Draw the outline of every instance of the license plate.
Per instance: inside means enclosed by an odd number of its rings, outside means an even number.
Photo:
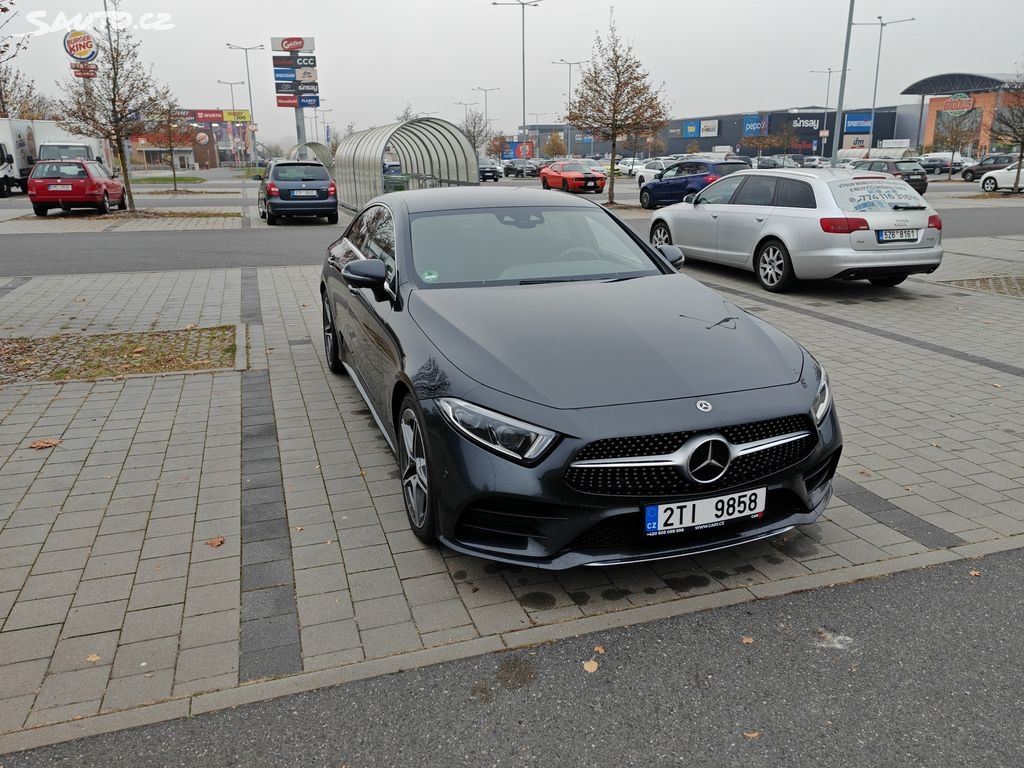
[[[697,530],[720,526],[732,520],[761,517],[765,509],[766,499],[766,488],[762,487],[728,495],[666,504],[649,504],[644,506],[645,518],[645,532],[649,537],[679,532],[689,529]]]
[[[48,184],[48,190],[53,191],[72,191],[72,185],[68,184]]]
[[[313,197],[317,195],[317,190],[292,190],[292,197]]]
[[[587,187],[593,187],[595,183],[596,182],[590,181],[586,182],[586,184]]]
[[[918,237],[918,230],[912,229],[900,229],[898,230],[877,230],[877,238],[878,242],[899,241],[916,241]]]

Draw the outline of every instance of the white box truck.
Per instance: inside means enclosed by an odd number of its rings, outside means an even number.
[[[84,138],[70,134],[53,121],[22,120],[11,118],[0,118],[0,197],[5,197],[15,188],[27,193],[27,180],[34,163],[41,159],[95,159],[111,169],[111,152],[106,141],[96,138]]]

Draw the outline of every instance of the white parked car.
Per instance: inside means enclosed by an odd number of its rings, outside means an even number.
[[[637,180],[638,186],[643,186],[643,184],[655,178],[657,174],[679,161],[672,159],[656,159],[647,161],[644,165],[634,168],[634,174]]]
[[[1007,191],[1012,191],[1017,174],[1019,163],[1015,163],[1005,168],[985,173],[980,180],[980,186],[983,191],[988,192],[995,192],[1000,190]],[[1018,190],[1021,191],[1021,187],[1024,187],[1024,170],[1022,170]]]
[[[896,286],[912,273],[931,273],[939,267],[943,255],[940,217],[917,192],[904,182],[889,175],[830,169],[741,170],[717,181],[679,203],[656,211],[651,217],[650,240],[653,245],[672,244],[679,246],[687,258],[711,261],[753,271],[764,289],[777,293],[792,288],[799,279],[866,279],[876,286]]]
[[[634,158],[624,158],[616,163],[615,167],[615,171],[619,173],[625,173],[631,176],[635,167],[643,164],[645,161]]]

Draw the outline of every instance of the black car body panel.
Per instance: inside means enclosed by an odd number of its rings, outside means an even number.
[[[388,194],[373,200],[329,249],[320,284],[344,343],[344,360],[392,448],[398,443],[397,415],[402,398],[411,393],[424,428],[432,491],[437,504],[437,539],[452,549],[498,561],[554,569],[593,564],[633,562],[708,551],[770,536],[818,518],[828,501],[843,441],[835,409],[830,406],[819,425],[809,411],[819,385],[817,364],[798,343],[674,269],[631,230],[600,208],[650,259],[655,275],[630,279],[519,285],[444,287],[427,285],[413,270],[410,218],[424,212],[513,206],[594,210],[588,201],[562,195],[553,206],[550,194],[526,188],[431,189]],[[628,456],[665,453],[707,435],[720,435],[734,445],[789,435],[789,442],[745,464],[738,458],[719,482],[698,488],[678,470],[606,470],[571,466],[598,455]],[[441,399],[453,397],[554,432],[558,436],[542,454],[531,461],[511,460],[461,434],[442,412]],[[768,489],[764,515],[669,535],[646,536],[643,507],[752,489]],[[357,246],[366,216],[394,220],[386,242],[396,255],[386,287],[352,289],[339,277],[346,262],[371,257]]]

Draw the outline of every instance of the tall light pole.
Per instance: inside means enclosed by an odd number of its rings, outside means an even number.
[[[851,26],[858,25],[875,26],[879,26],[879,36],[878,45],[871,111],[871,145],[875,143],[876,130],[875,119],[876,100],[880,66],[880,61],[882,46],[882,38],[885,27],[891,25],[905,22],[914,21],[914,17],[885,22],[882,16],[877,16],[877,22],[851,22]]]
[[[587,60],[573,61],[568,61],[563,58],[556,61],[552,61],[553,64],[564,64],[568,66],[568,90],[567,97],[571,103],[572,97],[572,66],[585,64]],[[572,158],[572,143],[571,128],[566,121],[567,153]],[[566,112],[568,115],[568,104]]]
[[[526,131],[526,66],[525,43],[525,11],[526,7],[536,7],[543,0],[514,0],[511,2],[499,2],[492,0],[492,5],[497,6],[511,6],[518,5],[521,9],[522,41],[522,121],[524,133]]]
[[[233,119],[225,122],[227,122],[230,129],[230,133],[231,137],[233,154],[236,165],[238,162],[238,153],[236,131],[236,125]],[[218,79],[217,82],[221,84],[225,84],[229,86],[231,95],[231,108],[233,113],[235,110],[235,103],[233,89],[235,85],[242,85],[247,81],[226,81]]]
[[[830,93],[830,86],[832,73],[839,71],[830,67],[825,70],[810,70],[811,73],[828,74],[826,96],[824,104],[824,108],[822,124],[822,130],[827,130],[827,116],[828,104]],[[827,156],[825,152],[825,147],[828,137],[822,136],[821,154],[823,157]],[[838,114],[837,116],[836,123],[833,127],[832,133],[836,133],[836,138],[838,137]],[[833,141],[837,140],[834,138]]]
[[[837,107],[836,136],[834,140],[830,165],[835,168],[838,159],[839,137],[839,124],[842,119],[845,93],[846,79],[853,19],[855,0],[850,0],[845,37],[844,52],[843,58]]]
[[[254,113],[251,89],[251,78],[249,70],[249,66],[248,55],[249,51],[263,50],[265,46],[261,44],[253,46],[243,46],[227,43],[229,49],[243,51],[245,56],[248,92],[250,119],[249,129],[250,133],[250,159],[255,164],[256,153],[255,144],[255,131],[256,125]]]
[[[483,87],[474,87],[473,90],[477,90],[483,92],[485,101],[484,102],[484,113],[486,129],[489,133],[490,128],[489,124],[488,107],[488,92],[498,90],[500,90],[500,87],[485,88]]]
[[[468,107],[479,104],[476,102],[468,102],[457,101],[455,104],[464,106],[464,119],[468,119]]]

